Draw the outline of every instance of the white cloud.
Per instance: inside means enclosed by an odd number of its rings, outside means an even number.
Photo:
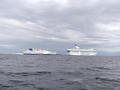
[[[34,36],[38,39],[45,40],[50,40],[60,42],[71,42],[69,40],[62,38],[50,36],[51,37],[46,36],[48,37],[42,36]]]
[[[99,48],[98,50],[106,52],[119,52],[120,54],[120,47],[113,47],[111,48]]]
[[[55,0],[58,4],[65,5],[67,5],[69,1],[70,0]]]
[[[24,26],[24,23],[17,20],[16,19],[6,18],[1,17],[0,20],[0,24],[7,25],[22,26]]]
[[[73,0],[75,1],[72,0],[70,3],[72,7],[83,8],[87,8],[94,7],[96,5],[101,1],[99,0]]]
[[[105,40],[101,46],[102,48],[102,46],[106,48],[101,49],[99,50],[103,51],[116,52],[114,51],[118,52],[120,49],[116,46],[119,46],[120,44],[120,25],[119,27],[120,23],[118,22],[111,22],[107,23],[103,22],[104,23],[100,23],[96,24],[96,30],[94,34],[98,37]]]
[[[11,49],[14,48],[12,49],[16,48],[16,46],[12,44],[0,44],[0,48],[6,48],[4,49],[8,48],[6,49]]]
[[[96,25],[97,27],[98,28],[104,30],[114,31],[119,30],[120,32],[120,22],[111,22],[113,23],[109,22],[111,23],[104,23],[106,24],[101,23]]]
[[[86,37],[84,34],[79,31],[73,30],[65,30],[62,32],[64,37],[70,41],[74,42],[78,42],[83,41]]]

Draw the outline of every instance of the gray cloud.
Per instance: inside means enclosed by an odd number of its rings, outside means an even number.
[[[72,44],[77,43],[82,47],[92,47],[96,48],[100,51],[105,52],[120,52],[119,46],[120,44],[120,40],[119,42],[120,37],[119,32],[120,34],[120,14],[119,10],[120,6],[120,1],[118,0],[103,0],[105,1],[97,0],[11,0],[13,1],[7,0],[1,0],[0,3],[0,40],[1,42],[0,47],[3,48],[7,49],[7,47],[9,51],[14,49],[15,50],[11,52],[17,52],[21,48],[33,47],[42,48],[46,48],[51,50],[55,50],[61,52],[63,52],[58,50],[61,50],[66,49],[68,46],[68,48],[72,46]],[[50,46],[46,46],[49,45],[53,45],[51,44],[55,45],[54,47]],[[57,44],[61,44],[61,46],[59,45]],[[2,52],[4,52],[2,48]],[[49,43],[51,42],[52,44]]]

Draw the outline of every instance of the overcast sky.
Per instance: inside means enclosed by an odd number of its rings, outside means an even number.
[[[56,51],[60,53],[65,52],[67,48],[72,48],[75,43],[76,43],[82,48],[95,48],[103,55],[120,55],[120,0],[0,0],[0,53],[13,53],[20,52],[25,49],[33,47],[33,48],[48,49],[46,50]]]

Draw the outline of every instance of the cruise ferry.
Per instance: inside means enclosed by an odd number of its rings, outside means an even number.
[[[97,55],[97,53],[96,49],[90,48],[92,49],[81,49],[76,43],[74,47],[75,48],[69,49],[67,49],[68,54],[71,55],[75,55],[88,56],[93,56]]]
[[[48,50],[35,49],[31,48],[29,49],[24,51],[23,54],[26,55],[42,55],[40,54],[49,55],[56,54],[56,52],[46,51]]]

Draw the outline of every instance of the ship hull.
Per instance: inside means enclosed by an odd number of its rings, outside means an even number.
[[[22,54],[25,55],[57,55],[55,54]]]
[[[27,53],[22,54],[25,55],[57,55],[55,54],[41,54],[43,53],[39,54],[35,54]]]
[[[82,56],[96,56],[96,54],[69,54],[67,55],[71,55]]]

